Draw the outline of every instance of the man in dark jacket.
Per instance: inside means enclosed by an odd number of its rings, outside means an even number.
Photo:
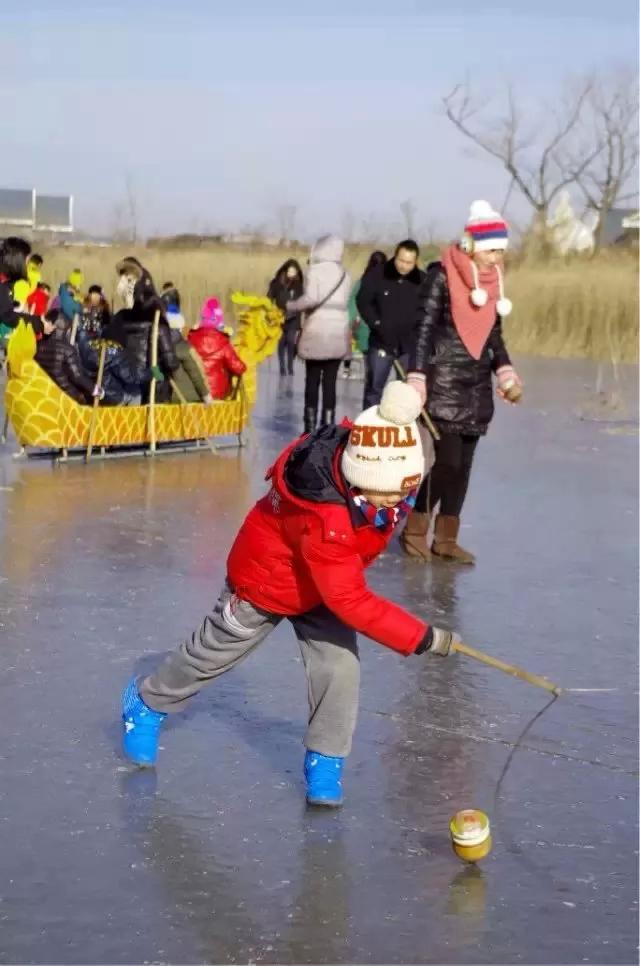
[[[37,345],[35,361],[50,377],[63,392],[82,405],[88,405],[92,402],[94,390],[94,381],[83,368],[77,349],[66,341],[55,337],[58,317],[58,310],[52,310],[43,321],[44,335]]]
[[[418,268],[419,248],[415,241],[408,239],[398,244],[393,258],[378,269],[369,273],[363,278],[356,302],[360,317],[368,326],[371,332],[367,357],[367,370],[363,406],[367,408],[379,402],[395,359],[399,360],[405,368],[411,351],[420,289],[425,274]]]

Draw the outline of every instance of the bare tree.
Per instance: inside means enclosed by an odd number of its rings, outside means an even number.
[[[598,214],[598,222],[595,232],[596,249],[600,246],[608,214],[617,205],[637,201],[637,174],[639,154],[638,133],[638,79],[634,72],[626,72],[594,86],[587,99],[581,125],[574,144],[569,146],[565,152],[564,163],[566,170],[573,173],[575,181],[581,190],[588,208]],[[585,166],[582,161],[586,154],[590,162]],[[594,140],[597,149],[594,155],[593,146]]]
[[[420,233],[422,239],[429,245],[435,245],[443,236],[438,221],[434,218],[430,218],[422,225]]]
[[[374,243],[378,241],[379,237],[379,220],[374,214],[370,214],[361,218],[361,225],[360,234],[362,241],[369,243]]]
[[[415,234],[415,227],[416,205],[410,198],[400,203],[400,210],[404,219],[404,223],[406,231],[406,238],[414,238]]]
[[[284,242],[289,242],[293,240],[297,210],[297,206],[290,204],[283,204],[278,207],[277,214],[280,237]]]
[[[344,208],[342,215],[342,237],[346,243],[351,243],[354,241],[354,237],[356,226],[356,217],[352,208],[348,206]]]
[[[458,85],[443,100],[446,116],[462,134],[503,166],[511,177],[513,185],[517,187],[534,209],[536,227],[544,232],[551,204],[560,192],[581,177],[596,156],[598,148],[593,144],[577,166],[568,170],[561,157],[564,148],[579,125],[585,104],[592,92],[592,79],[586,79],[573,89],[567,89],[558,107],[545,113],[551,117],[551,126],[538,118],[528,123],[512,88],[508,88],[505,108],[497,117],[490,118],[485,109],[472,95],[468,84]]]
[[[128,170],[125,174],[125,185],[126,207],[128,216],[130,232],[130,239],[131,243],[136,244],[138,237],[138,205],[134,182],[131,174]]]
[[[114,202],[111,211],[109,234],[114,242],[127,243],[130,239],[126,223],[127,221],[124,203],[120,202]]]

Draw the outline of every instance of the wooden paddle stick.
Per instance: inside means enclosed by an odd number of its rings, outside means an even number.
[[[156,448],[156,427],[155,416],[156,394],[156,378],[152,374],[152,379],[149,394],[149,430],[150,442],[149,453],[155,456]],[[153,322],[151,336],[151,368],[157,368],[158,362],[158,339],[160,319],[160,311],[156,309]]]
[[[77,313],[73,317],[69,341],[71,345],[75,345],[76,341],[79,324],[79,317]]]
[[[91,460],[94,438],[97,421],[97,412],[100,401],[99,394],[93,397],[93,407],[90,420],[89,435],[86,456],[86,462]],[[99,362],[96,385],[99,391],[102,387],[106,353],[106,346],[103,342],[100,349]]]
[[[540,688],[557,696],[561,694],[563,689],[547,679],[528,672],[520,668],[493,657],[460,641],[452,643],[452,650],[473,658],[487,665],[498,669],[509,675],[516,677],[532,685]]]
[[[439,441],[440,439],[440,434],[431,420],[425,408],[423,408],[421,412],[421,416],[423,420],[434,440]],[[402,380],[406,382],[407,375],[401,363],[397,359],[393,359],[393,363],[397,373]]]

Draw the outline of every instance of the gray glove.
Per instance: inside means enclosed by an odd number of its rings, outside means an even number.
[[[425,635],[416,648],[415,653],[417,655],[423,654],[427,651],[443,656],[447,656],[455,643],[460,642],[461,638],[453,632],[430,626]]]
[[[461,640],[460,636],[453,632],[438,628],[432,626],[432,643],[428,648],[429,652],[443,656],[448,656],[453,645]]]

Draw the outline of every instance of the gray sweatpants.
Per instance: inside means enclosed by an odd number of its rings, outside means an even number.
[[[159,712],[175,712],[183,709],[189,698],[198,693],[207,682],[232,669],[252,652],[283,619],[281,615],[271,614],[237,597],[227,585],[223,589],[212,613],[205,617],[199,629],[165,660],[159,669],[139,683],[139,694],[148,706]],[[308,682],[309,721],[304,743],[308,749],[327,756],[342,757],[349,753],[358,710],[360,666],[355,632],[340,621],[326,607],[319,607],[300,616],[289,617],[299,643]]]

